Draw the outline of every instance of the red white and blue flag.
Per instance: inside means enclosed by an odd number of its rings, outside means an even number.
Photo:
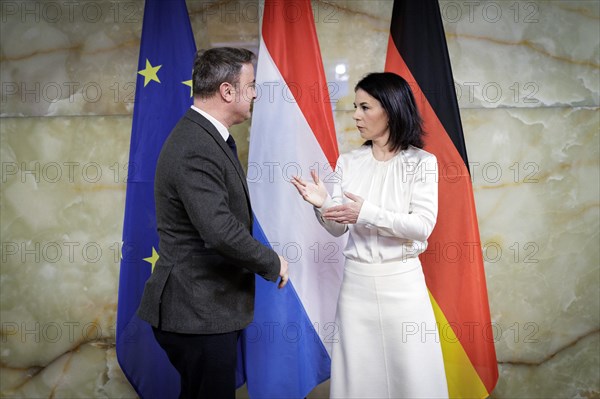
[[[338,153],[331,103],[322,63],[310,0],[273,1],[266,0],[265,4],[257,69],[257,99],[254,105],[247,176],[255,218],[255,236],[272,247],[290,262],[290,283],[281,290],[257,277],[255,317],[253,322],[243,333],[240,382],[245,378],[250,396],[264,398],[303,398],[316,386],[330,377],[330,346],[338,338],[338,328],[335,324],[335,311],[342,275],[344,238],[334,238],[318,224],[311,206],[304,202],[290,182],[294,174],[310,180],[310,170],[315,169],[327,186],[332,182]]]

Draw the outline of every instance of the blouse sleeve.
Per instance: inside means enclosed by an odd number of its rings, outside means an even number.
[[[338,159],[334,176],[334,179],[332,195],[328,195],[324,203],[320,208],[314,207],[315,214],[319,223],[333,236],[338,237],[344,234],[348,229],[347,225],[324,219],[322,216],[322,212],[331,207],[343,204],[342,176],[342,172],[344,169],[342,155]]]
[[[381,230],[384,234],[411,240],[426,241],[435,226],[438,208],[438,176],[437,161],[434,155],[430,155],[420,162],[415,171],[408,213],[402,213],[384,209],[367,201],[364,201],[358,218],[357,223],[375,227]],[[410,190],[410,186],[404,188]]]

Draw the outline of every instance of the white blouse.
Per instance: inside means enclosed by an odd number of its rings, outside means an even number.
[[[340,156],[337,163],[332,195],[328,197],[321,208],[315,208],[315,212],[320,223],[334,236],[339,236],[349,230],[350,234],[344,252],[346,258],[367,263],[381,263],[397,261],[418,256],[427,248],[427,240],[433,229],[436,221],[438,204],[438,174],[436,157],[432,154],[412,146],[386,161],[379,161],[374,158],[371,147],[364,147]],[[345,191],[362,197],[364,201],[356,224],[347,225],[325,220],[320,213],[329,207],[352,201],[343,195]]]

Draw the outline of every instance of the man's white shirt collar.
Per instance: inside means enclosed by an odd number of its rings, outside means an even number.
[[[227,129],[222,123],[212,116],[206,112],[200,109],[193,105],[192,104],[191,108],[202,115],[212,123],[226,142],[230,134]]]

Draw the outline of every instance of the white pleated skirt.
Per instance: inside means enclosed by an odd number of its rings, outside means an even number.
[[[400,262],[381,264],[366,264],[346,259],[343,283],[338,302],[336,321],[340,337],[333,343],[330,398],[358,398],[449,398],[438,331],[420,262],[417,257]]]

